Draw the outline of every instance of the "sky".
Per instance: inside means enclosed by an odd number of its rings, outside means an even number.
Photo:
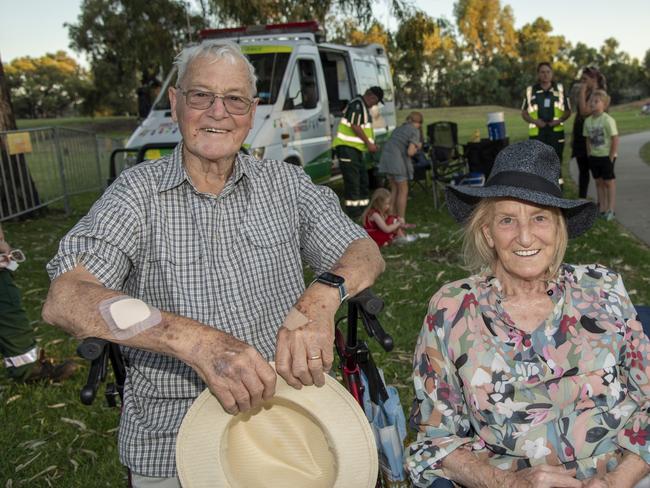
[[[541,16],[549,20],[554,29],[552,33],[563,35],[574,44],[580,42],[599,49],[605,38],[614,37],[619,41],[620,49],[641,60],[650,46],[650,0],[621,0],[614,2],[610,0],[501,0],[501,5],[511,5],[515,18],[515,27],[519,28]],[[64,50],[83,64],[87,64],[82,56],[75,53],[69,48],[68,32],[63,23],[76,23],[80,10],[81,0],[0,0],[0,56],[5,64],[20,56],[38,57],[57,50]],[[410,0],[432,17],[444,17],[453,22],[453,0]],[[379,20],[395,29],[394,21],[389,20],[387,13],[380,16]],[[378,8],[379,12],[386,11],[386,7]],[[387,4],[387,0],[379,0],[380,4]]]

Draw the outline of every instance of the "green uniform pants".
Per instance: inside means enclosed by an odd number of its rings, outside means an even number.
[[[345,211],[351,218],[355,219],[361,216],[365,208],[369,203],[369,191],[368,172],[367,172],[363,153],[357,149],[346,146],[337,146],[336,150],[338,157],[344,184],[344,207]]]
[[[4,362],[8,374],[11,378],[20,379],[28,375],[38,358],[38,353],[33,329],[28,320],[26,313],[21,304],[20,292],[15,284],[11,272],[5,269],[0,269],[0,352],[4,358]]]
[[[564,132],[555,132],[552,127],[545,127],[539,130],[539,134],[530,138],[535,139],[553,147],[562,163],[563,155],[565,137]]]

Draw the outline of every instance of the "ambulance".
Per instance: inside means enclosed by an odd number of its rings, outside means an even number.
[[[384,47],[378,44],[353,47],[323,42],[324,35],[316,21],[293,23],[220,29],[206,29],[201,32],[201,42],[214,39],[223,39],[238,43],[255,68],[257,76],[257,96],[259,100],[252,129],[244,143],[245,149],[256,158],[275,159],[302,166],[314,182],[321,183],[330,180],[336,173],[336,164],[332,156],[331,146],[339,121],[348,102],[371,86],[380,86],[384,92],[384,104],[373,107],[371,111],[376,139],[380,146],[397,124],[393,85],[388,61]],[[126,149],[150,159],[169,153],[181,138],[177,125],[172,121],[167,88],[177,80],[174,70],[167,78],[148,116],[128,140]]]

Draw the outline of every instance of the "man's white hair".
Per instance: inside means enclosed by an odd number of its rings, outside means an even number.
[[[208,58],[212,63],[222,59],[228,59],[232,65],[241,62],[247,68],[250,93],[253,97],[256,93],[256,83],[257,79],[254,68],[248,59],[242,52],[238,44],[228,41],[216,40],[211,40],[192,46],[184,48],[175,58],[174,63],[177,69],[177,78],[176,87],[179,87],[184,77],[191,62],[199,58]]]

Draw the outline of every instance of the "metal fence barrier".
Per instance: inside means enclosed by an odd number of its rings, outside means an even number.
[[[105,188],[108,177],[108,163],[110,155],[114,149],[124,147],[120,139],[97,135],[92,132],[69,128],[48,127],[15,131],[0,132],[0,221],[28,214],[40,208],[62,200],[66,214],[70,210],[69,197],[76,194],[91,191],[100,191]],[[119,161],[120,166],[124,167],[124,161]]]

